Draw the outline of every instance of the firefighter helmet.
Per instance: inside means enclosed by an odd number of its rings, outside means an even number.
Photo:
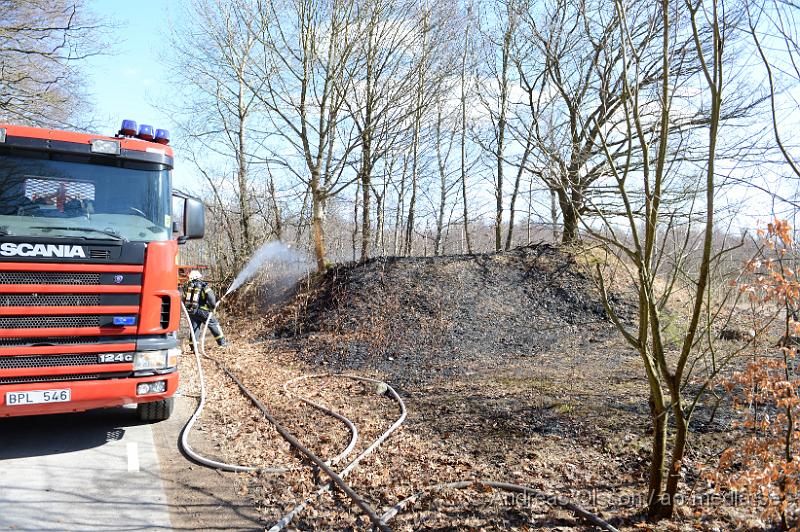
[[[188,278],[190,281],[202,279],[203,276],[201,272],[197,270],[193,270],[189,272]]]

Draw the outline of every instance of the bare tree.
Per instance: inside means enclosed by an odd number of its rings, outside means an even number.
[[[418,52],[420,56],[419,66],[416,72],[416,89],[414,95],[412,122],[411,166],[410,170],[411,184],[411,194],[409,203],[404,242],[404,254],[411,254],[413,250],[413,242],[415,231],[416,206],[418,189],[420,164],[420,147],[423,123],[427,108],[427,104],[430,94],[428,90],[427,66],[433,49],[429,44],[432,37],[432,15],[431,10],[423,7],[420,16],[420,35],[421,39]]]
[[[431,128],[435,126],[434,110],[436,105],[450,89],[454,78],[454,64],[459,50],[453,38],[456,31],[460,31],[459,18],[454,16],[448,5],[434,3],[429,5],[418,4],[413,16],[418,20],[416,46],[412,52],[416,58],[412,108],[412,112],[409,117],[411,142],[409,147],[408,176],[410,183],[400,188],[410,192],[407,211],[403,245],[403,253],[413,254],[416,232],[420,183],[428,162],[424,143],[432,138]]]
[[[727,290],[720,301],[712,300],[711,275],[731,246],[714,247],[714,238],[719,222],[716,212],[718,145],[721,129],[725,124],[723,113],[724,93],[732,61],[724,52],[733,48],[735,34],[724,31],[728,14],[719,0],[662,0],[658,6],[645,8],[642,4],[614,0],[615,26],[622,48],[613,48],[619,59],[620,100],[613,121],[597,113],[588,126],[597,130],[597,145],[603,150],[607,171],[612,176],[614,191],[624,207],[617,214],[601,213],[602,231],[587,223],[584,229],[616,259],[608,263],[620,264],[627,273],[627,281],[636,294],[638,314],[633,323],[624,321],[609,297],[601,266],[596,268],[606,310],[622,335],[639,353],[647,379],[653,434],[648,492],[648,518],[656,520],[673,516],[689,433],[689,421],[703,393],[726,364],[742,351],[716,355],[709,329],[730,298]],[[698,214],[692,201],[682,213],[670,209],[667,199],[681,184],[680,159],[669,149],[670,129],[686,110],[676,106],[676,95],[682,90],[681,71],[674,65],[692,59],[686,56],[691,52],[701,66],[701,75],[694,85],[695,106],[711,105],[705,128],[705,160],[696,179],[696,189],[702,191],[702,212]],[[679,334],[670,335],[668,315],[679,293],[689,310]],[[689,49],[681,46],[681,19],[687,20],[693,47]],[[653,57],[643,47],[658,43],[660,62],[656,65],[640,63]],[[659,36],[659,40],[635,38],[642,25],[649,25]],[[658,79],[656,99],[647,93],[653,86],[642,81],[642,75]],[[698,375],[696,370],[705,365],[711,369],[704,375]],[[677,353],[671,353],[670,342],[678,344]],[[687,386],[694,378],[700,386]],[[632,165],[636,153],[641,162]],[[695,230],[693,220],[698,220],[699,230]]]
[[[323,6],[311,0],[287,3],[258,0],[251,15],[265,20],[265,24],[252,22],[250,30],[260,44],[263,61],[252,67],[252,77],[258,85],[250,88],[267,109],[268,128],[275,138],[268,149],[271,157],[283,161],[284,169],[309,188],[311,203],[311,223],[317,268],[321,271],[327,268],[324,224],[328,202],[356,179],[342,180],[349,163],[348,157],[358,145],[358,136],[352,125],[344,121],[347,88],[351,86],[347,69],[358,49],[356,30],[358,13],[354,3],[337,0]]]
[[[631,19],[623,34],[611,4],[589,0],[575,3],[564,0],[555,0],[543,10],[529,9],[526,13],[526,49],[520,53],[519,71],[523,87],[526,92],[535,148],[530,169],[556,195],[563,225],[562,243],[577,241],[581,217],[599,215],[597,208],[616,213],[625,206],[618,204],[615,190],[606,188],[606,179],[609,175],[608,158],[601,147],[600,136],[623,127],[625,99],[622,50],[628,45],[624,39],[635,42],[642,56],[637,58],[637,100],[635,104],[647,118],[643,123],[648,132],[652,133],[659,122],[658,114],[650,109],[659,109],[659,87],[665,75],[673,76],[680,89],[672,95],[677,112],[671,114],[666,131],[670,158],[702,164],[706,154],[694,150],[696,132],[706,128],[711,119],[708,109],[691,102],[694,79],[701,74],[702,64],[694,53],[694,40],[685,20],[676,20],[670,71],[663,73],[659,53],[660,27],[652,18],[640,17]],[[723,106],[722,121],[741,120],[751,116],[760,100],[743,85],[737,91],[731,90]],[[639,145],[629,145],[624,137],[611,134],[605,136],[605,143],[616,161],[624,161],[633,166],[643,164]],[[631,1],[629,13],[652,7],[649,2]],[[710,28],[701,28],[700,42],[706,45],[712,38]],[[742,152],[742,147],[729,143],[725,150]],[[730,17],[728,32],[735,32],[734,17]]]
[[[460,179],[461,185],[463,229],[465,244],[467,253],[472,254],[472,247],[470,235],[467,176],[468,170],[467,147],[467,134],[469,127],[467,111],[470,79],[469,73],[474,67],[473,62],[474,50],[473,39],[471,31],[474,24],[474,8],[471,2],[467,7],[464,25],[459,77],[460,100],[459,98],[460,116]]]
[[[516,85],[514,79],[515,51],[514,46],[515,36],[519,26],[520,4],[517,0],[505,0],[494,4],[492,17],[497,20],[497,24],[484,29],[483,34],[486,59],[483,68],[478,70],[479,85],[478,96],[481,106],[485,110],[489,124],[476,136],[482,148],[490,157],[494,172],[493,178],[495,251],[503,250],[503,224],[505,177],[505,170],[508,163],[507,152],[512,141],[509,120],[511,113],[512,97],[511,90]]]
[[[406,0],[364,0],[356,4],[359,11],[357,53],[353,54],[346,78],[349,83],[345,104],[359,134],[361,156],[358,174],[362,196],[361,237],[360,260],[366,260],[369,256],[372,237],[371,216],[371,197],[375,192],[372,183],[373,168],[395,147],[402,135],[408,117],[414,113],[412,99],[417,70],[417,66],[412,58],[420,35],[405,19],[414,4]]]
[[[607,160],[600,148],[599,137],[605,129],[617,127],[624,101],[621,50],[625,45],[620,34],[619,21],[607,3],[587,1],[575,3],[563,0],[546,3],[543,11],[528,9],[525,14],[525,44],[517,66],[528,103],[535,147],[533,169],[557,198],[563,224],[562,241],[567,244],[578,239],[579,219],[588,210],[587,195],[592,185],[607,174]],[[651,19],[642,18],[631,22],[626,34],[648,55],[637,63],[639,88],[642,99],[652,97],[646,90],[659,82],[660,64],[650,46],[658,39],[657,27]],[[608,146],[616,158],[624,155],[622,143]],[[636,102],[644,110],[648,101]]]
[[[251,138],[253,133],[251,123],[262,110],[254,92],[260,88],[260,80],[250,78],[253,63],[259,59],[256,38],[251,30],[254,23],[251,14],[254,5],[247,0],[197,0],[186,9],[185,18],[194,20],[194,26],[176,31],[173,35],[170,60],[176,63],[180,83],[189,88],[181,124],[192,153],[203,152],[231,162],[233,178],[232,200],[236,211],[223,216],[235,215],[235,221],[225,224],[238,230],[231,232],[231,268],[239,268],[252,254],[263,236],[256,235],[255,206],[250,175],[254,162],[255,141]],[[223,186],[221,176],[201,170],[220,207],[227,206],[230,188]],[[195,157],[195,162],[200,166],[208,164],[208,160]],[[254,19],[263,23],[263,18]]]
[[[439,195],[436,210],[436,225],[433,251],[433,255],[443,255],[445,231],[445,216],[451,191],[457,186],[458,182],[451,179],[451,171],[449,163],[453,148],[457,129],[454,125],[447,123],[449,118],[444,115],[444,102],[438,102],[437,107],[437,116],[435,128],[435,136],[437,167],[439,179]],[[451,116],[449,122],[454,122]]]
[[[80,128],[86,124],[75,124],[87,112],[86,97],[82,89],[82,60],[99,53],[103,47],[107,26],[90,12],[82,0],[0,0],[0,119],[32,125],[69,125]]]

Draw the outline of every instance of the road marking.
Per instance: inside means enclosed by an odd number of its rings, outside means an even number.
[[[127,468],[129,472],[138,472],[140,469],[139,460],[138,443],[134,442],[128,442],[127,445]]]

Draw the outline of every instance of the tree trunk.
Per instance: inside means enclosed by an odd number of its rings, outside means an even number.
[[[503,207],[502,188],[503,180],[502,161],[501,163],[502,156],[498,155],[497,185],[496,196],[495,227],[495,251],[500,252],[502,249],[502,229]]]
[[[442,128],[443,120],[441,104],[438,109],[436,127],[436,146],[437,164],[440,180],[440,193],[436,224],[436,230],[434,242],[433,254],[436,256],[440,255],[442,240],[444,229],[444,220],[447,197],[447,184],[446,159],[442,153],[442,145],[444,142],[442,135]]]
[[[509,208],[509,224],[506,237],[505,250],[507,251],[511,249],[513,238],[513,234],[515,219],[515,205],[518,192],[520,178],[519,180],[519,176],[516,181]]]
[[[323,224],[325,215],[324,208],[325,197],[324,193],[319,186],[319,171],[313,173],[311,182],[312,210],[312,229],[314,240],[314,248],[318,272],[323,272],[327,269],[326,258],[326,253]]]
[[[466,251],[468,254],[472,254],[472,246],[469,231],[469,217],[466,182],[466,175],[462,164],[462,175],[461,179],[462,185],[463,213],[463,224],[464,238],[466,247]]]
[[[403,159],[403,169],[402,169],[400,185],[398,192],[398,196],[393,239],[393,243],[394,255],[400,255],[402,246],[401,238],[404,243],[404,229],[402,232],[401,229],[405,209],[404,202],[406,190],[406,184],[408,164],[408,156],[404,154]],[[403,236],[401,237],[401,231]]]
[[[274,233],[277,240],[283,240],[283,225],[281,209],[278,203],[276,189],[273,177],[270,173],[269,184],[269,191],[274,220]]]
[[[579,232],[579,218],[573,206],[568,202],[560,202],[563,221],[563,230],[561,238],[562,244],[572,244],[578,242]]]
[[[446,182],[444,173],[442,171],[441,176],[441,191],[437,219],[435,239],[434,244],[434,255],[438,256],[438,255],[442,254],[441,246],[444,229],[444,220],[446,201],[447,197],[446,190]]]
[[[355,194],[354,208],[353,213],[353,219],[351,239],[351,243],[352,261],[355,262],[357,257],[358,239],[358,235],[359,229],[358,225],[359,209],[360,182],[356,182],[357,187]]]
[[[509,207],[509,224],[505,246],[506,251],[510,250],[512,244],[515,219],[515,214],[516,204],[520,189],[522,176],[532,147],[532,133],[529,132],[524,152],[517,171]]]
[[[246,168],[244,162],[240,161],[237,179],[239,191],[239,206],[241,213],[241,224],[243,249],[247,258],[253,253],[253,240],[250,228],[250,213],[249,196],[247,184]]]
[[[385,188],[384,193],[380,195],[376,194],[376,229],[375,240],[374,247],[379,250],[381,255],[385,255],[385,238],[384,231],[385,209],[384,197],[385,195]]]
[[[669,518],[673,517],[676,496],[681,475],[682,464],[684,458],[688,434],[688,420],[683,411],[683,405],[678,391],[677,402],[673,397],[673,412],[675,428],[674,429],[675,433],[673,446],[667,480],[666,493],[665,500],[661,507],[660,516],[663,518]]]
[[[579,237],[580,211],[583,205],[583,195],[582,190],[575,183],[579,183],[579,178],[578,171],[574,169],[568,171],[565,177],[566,182],[562,181],[562,188],[557,191],[559,198],[559,203],[562,213],[563,223],[562,244],[568,244],[578,243]]]
[[[470,21],[468,20],[465,25],[464,42],[461,70],[461,97],[460,101],[461,111],[460,161],[461,180],[463,208],[463,228],[467,254],[472,254],[472,248],[469,233],[469,217],[468,206],[466,166],[466,143],[467,113],[466,108],[467,104],[466,85],[466,61],[469,48],[469,37]]]
[[[238,168],[237,177],[239,192],[239,205],[241,213],[241,222],[243,246],[245,254],[245,261],[254,253],[254,240],[251,231],[251,214],[248,188],[247,184],[246,125],[248,114],[244,99],[245,84],[242,71],[239,71],[238,76],[239,85],[238,90],[238,112],[237,151],[236,155]]]
[[[361,132],[362,145],[361,150],[361,166],[362,208],[362,236],[360,260],[365,262],[369,257],[371,234],[371,225],[370,202],[371,189],[372,159],[373,106],[375,105],[373,87],[374,80],[373,65],[375,58],[373,51],[375,24],[370,24],[367,40],[366,86],[364,123]]]
[[[513,8],[513,2],[509,2],[506,6],[508,19],[501,50],[501,72],[499,82],[500,95],[499,103],[500,107],[497,125],[496,177],[495,190],[496,207],[495,216],[495,251],[500,252],[502,248],[503,198],[505,153],[505,141],[509,95],[510,89],[509,68],[511,60],[511,45],[515,26]]]
[[[498,131],[496,160],[495,207],[495,251],[499,252],[502,248],[502,230],[503,210],[504,162],[504,149],[506,117],[505,118],[506,106],[507,82],[505,78],[507,66],[505,60],[507,53],[504,47],[503,54],[504,58],[503,73],[503,88],[501,92],[501,110],[498,122]]]
[[[413,241],[415,229],[415,213],[417,193],[418,175],[417,177],[419,159],[418,148],[421,123],[421,111],[417,111],[417,116],[415,120],[415,127],[413,139],[412,156],[411,183],[411,195],[409,203],[405,243],[405,255],[411,255],[413,251]]]
[[[371,215],[370,211],[371,207],[371,174],[372,170],[371,165],[372,159],[370,139],[370,134],[363,135],[361,176],[362,208],[362,234],[360,260],[365,261],[369,258],[369,254],[371,238]]]
[[[661,390],[651,390],[650,404],[651,418],[654,432],[652,442],[650,470],[647,499],[648,503],[647,512],[648,520],[655,523],[661,516],[663,486],[664,466],[666,455],[667,425],[667,417],[668,413],[664,407]]]
[[[413,241],[415,230],[415,208],[417,192],[417,178],[415,173],[412,173],[412,187],[411,197],[409,202],[409,206],[406,231],[405,254],[410,256],[413,252]]]

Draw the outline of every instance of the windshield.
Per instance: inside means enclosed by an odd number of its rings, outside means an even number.
[[[170,171],[151,164],[108,159],[89,162],[86,158],[53,154],[44,159],[0,154],[0,236],[54,237],[140,241],[167,240],[171,238],[170,194]],[[47,157],[47,153],[36,156]]]

